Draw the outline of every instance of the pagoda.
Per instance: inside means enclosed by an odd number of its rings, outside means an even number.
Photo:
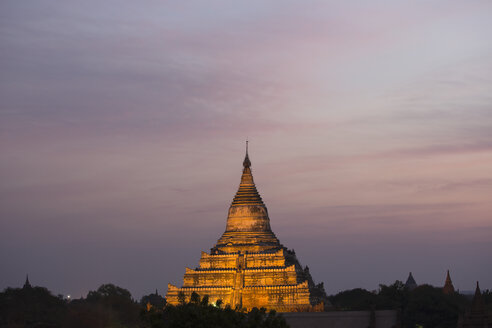
[[[32,287],[29,281],[28,276],[29,275],[26,275],[26,279],[24,285],[23,284],[23,289],[31,289]]]
[[[208,294],[209,300],[214,305],[218,300],[234,309],[250,310],[255,307],[271,309],[281,312],[308,311],[322,311],[329,303],[322,283],[315,285],[307,266],[303,268],[297,259],[295,252],[284,247],[272,231],[267,209],[254,184],[247,145],[240,185],[229,209],[225,231],[208,253],[202,252],[198,268],[186,268],[181,289],[169,283],[166,298],[168,304],[176,305],[183,301],[189,300],[194,292],[202,297]]]
[[[475,294],[473,298],[471,308],[462,315],[459,316],[457,327],[460,328],[492,328],[492,314],[488,313],[479,287],[479,283],[477,280]]]
[[[443,288],[443,293],[449,295],[449,294],[453,294],[455,291],[455,290],[450,277],[449,270],[447,270],[447,276],[446,274],[445,284]]]
[[[418,286],[414,278],[413,277],[412,273],[410,272],[405,284],[405,287],[409,290],[411,291],[417,288]]]

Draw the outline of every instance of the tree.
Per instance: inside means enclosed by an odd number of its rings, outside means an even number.
[[[184,292],[180,291],[178,294],[178,302],[180,305],[184,305],[186,302],[186,300]]]
[[[223,309],[218,306],[208,304],[208,295],[203,296],[201,300],[198,294],[194,295],[192,293],[190,302],[182,304],[176,306],[168,305],[161,311],[152,310],[148,312],[143,313],[143,320],[149,327],[156,328],[178,328],[187,327],[210,328],[284,328],[288,327],[284,319],[274,311],[271,311],[267,314],[266,310],[254,308],[251,312],[247,313],[235,311],[228,305]],[[217,302],[219,305],[223,302]]]
[[[103,299],[112,299],[116,300],[117,299],[121,300],[132,301],[131,293],[127,290],[117,286],[113,284],[103,284],[95,291],[90,291],[87,296],[87,301],[95,301]]]
[[[160,295],[156,292],[148,295],[143,296],[140,301],[140,305],[144,306],[146,307],[148,303],[149,304],[153,307],[157,309],[162,309],[166,304],[166,299]]]
[[[442,292],[442,288],[438,288],[428,285],[422,285],[413,290],[409,295],[408,302],[403,312],[403,316],[402,320],[405,327],[414,327],[419,325],[425,327],[447,328],[456,327],[459,313],[463,311],[467,302],[465,297],[456,293],[447,295]]]
[[[379,288],[377,307],[379,309],[392,309],[403,310],[407,303],[409,298],[410,292],[405,286],[402,281],[397,280],[391,285],[387,286],[383,284],[380,284],[380,290]]]
[[[134,302],[129,291],[120,287],[110,284],[103,284],[95,291],[90,291],[85,299],[69,302],[69,310],[68,327],[72,327],[76,328],[81,327],[139,327],[139,315],[141,308],[138,303]]]
[[[190,297],[190,303],[193,304],[198,305],[200,302],[200,297],[198,293],[194,292],[193,292]]]
[[[200,305],[205,307],[208,306],[209,302],[209,297],[208,295],[204,295],[204,296],[200,302]]]
[[[492,314],[492,290],[487,289],[482,291],[482,298],[488,311],[488,312]]]
[[[376,305],[377,301],[377,295],[366,290],[361,288],[357,288],[352,290],[344,291],[339,293],[334,296],[330,296],[329,299],[332,304],[336,309],[341,310],[370,310]]]
[[[64,321],[67,313],[67,307],[65,301],[53,295],[45,287],[30,287],[28,288],[6,288],[0,295],[0,327],[62,327]]]

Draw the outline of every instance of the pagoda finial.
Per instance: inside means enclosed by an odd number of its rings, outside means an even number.
[[[246,153],[245,158],[243,162],[244,169],[245,168],[249,168],[251,165],[251,163],[249,159],[248,152],[248,145],[249,141],[247,139],[246,141]]]

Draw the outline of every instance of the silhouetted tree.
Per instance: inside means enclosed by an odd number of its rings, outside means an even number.
[[[407,289],[401,281],[397,281],[391,285],[380,285],[380,291],[372,293],[363,289],[355,289],[338,293],[334,296],[330,296],[330,300],[335,308],[339,310],[371,310],[394,309],[399,310],[402,316],[403,327],[413,328],[420,324],[424,327],[456,327],[458,317],[464,310],[468,301],[465,296],[455,293],[447,295],[442,292],[442,288],[438,288],[427,285],[422,285],[411,291]]]
[[[199,294],[198,294],[195,292],[193,292],[190,297],[190,303],[193,304],[198,305],[200,302],[200,298]]]
[[[69,305],[69,317],[67,321],[67,327],[79,328],[86,327],[102,328],[107,327],[138,327],[140,318],[139,315],[142,308],[138,303],[134,302],[129,291],[120,287],[110,284],[103,284],[95,291],[90,291],[85,299],[72,301]]]
[[[330,296],[329,299],[332,304],[336,310],[370,310],[376,305],[378,296],[374,293],[372,293],[364,289],[357,288],[351,290],[343,291],[333,296]]]
[[[185,304],[186,302],[185,294],[184,293],[180,291],[179,293],[178,291],[178,303],[181,305]]]
[[[67,313],[66,303],[62,298],[54,296],[45,287],[30,287],[28,288],[6,288],[0,295],[0,327],[62,327],[64,321]]]
[[[223,303],[217,301],[215,306],[208,304],[208,296],[204,296],[201,300],[198,294],[191,296],[190,302],[176,306],[168,305],[161,311],[152,310],[148,312],[143,312],[142,318],[147,325],[152,328],[180,328],[185,327],[212,328],[284,328],[288,327],[283,317],[279,316],[275,311],[271,311],[267,314],[266,310],[254,308],[251,312],[248,313],[233,311],[229,305],[223,309],[216,305]]]
[[[149,304],[153,307],[157,309],[162,309],[166,304],[166,299],[158,294],[156,290],[156,293],[154,293],[147,295],[143,296],[140,301],[140,305],[146,307],[148,303]]]
[[[456,327],[459,313],[463,312],[467,301],[465,297],[457,293],[447,295],[442,292],[442,288],[438,288],[428,285],[421,285],[411,292],[409,295],[408,303],[404,309],[403,314],[403,323],[404,327],[415,327],[418,325],[425,327],[448,328],[452,328]]]
[[[486,307],[488,312],[492,314],[492,290],[487,289],[482,291],[482,298]]]
[[[208,305],[209,301],[209,297],[208,295],[204,295],[204,296],[200,302],[200,305],[205,307],[206,306]]]
[[[402,281],[397,280],[391,285],[387,286],[383,284],[380,284],[380,288],[378,294],[378,299],[376,305],[377,309],[396,309],[402,311],[406,307],[410,293],[410,291],[405,285]]]

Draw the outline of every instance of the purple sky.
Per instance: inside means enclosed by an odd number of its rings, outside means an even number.
[[[488,0],[396,1],[218,1],[29,1],[3,0],[0,5],[0,288],[21,285],[28,272],[33,284],[47,287],[54,292],[79,296],[109,281],[129,289],[136,298],[156,290],[165,294],[168,281],[180,286],[186,266],[197,267],[201,250],[208,251],[224,231],[228,207],[239,184],[245,139],[249,137],[253,172],[257,187],[268,207],[273,230],[285,246],[295,249],[302,264],[309,266],[316,281],[324,281],[328,294],[355,287],[376,289],[378,284],[404,280],[411,270],[417,282],[442,285],[448,268],[456,288],[470,291],[478,279],[484,288],[492,288],[492,2]]]

